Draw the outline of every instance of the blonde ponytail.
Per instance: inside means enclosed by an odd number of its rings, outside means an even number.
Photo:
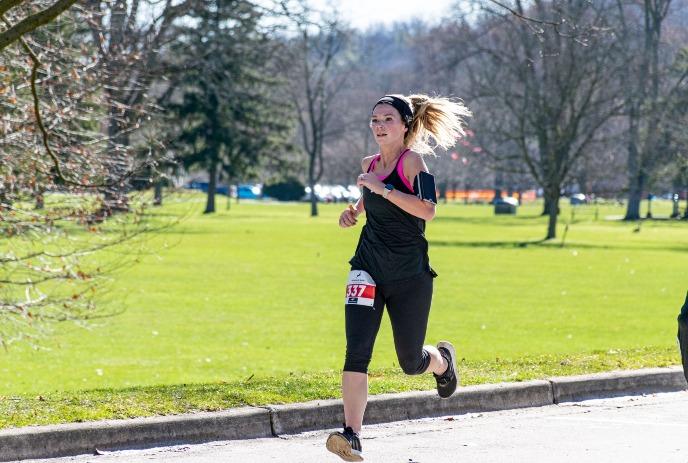
[[[404,138],[405,145],[420,154],[434,154],[434,149],[438,147],[445,149],[452,147],[458,139],[465,136],[464,125],[464,118],[473,116],[471,111],[461,102],[442,97],[432,97],[422,94],[416,94],[405,97],[411,102],[413,112],[413,118],[409,125],[409,129]]]

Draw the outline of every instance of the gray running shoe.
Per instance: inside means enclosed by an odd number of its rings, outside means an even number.
[[[350,462],[358,462],[363,461],[361,444],[360,442],[359,435],[353,431],[351,427],[345,427],[343,432],[335,432],[330,434],[326,442],[326,449],[337,455],[345,461]]]
[[[453,345],[447,341],[441,341],[436,345],[441,354],[446,360],[448,364],[447,370],[441,375],[433,374],[436,380],[438,393],[441,398],[449,398],[455,392],[459,380],[456,368],[456,354]]]

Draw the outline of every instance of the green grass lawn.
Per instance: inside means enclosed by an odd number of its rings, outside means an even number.
[[[338,396],[338,377],[344,354],[343,294],[349,264],[363,220],[353,229],[340,229],[336,222],[343,205],[321,205],[319,218],[310,218],[308,204],[259,204],[244,202],[225,211],[223,201],[215,215],[192,214],[185,222],[154,237],[149,246],[156,251],[131,268],[116,275],[104,304],[126,309],[122,315],[97,322],[88,330],[64,323],[38,350],[22,344],[0,353],[0,427],[42,423],[219,409],[231,406],[295,401]],[[459,353],[463,384],[517,380],[614,369],[677,364],[676,318],[688,285],[688,222],[646,221],[637,233],[637,224],[608,220],[625,212],[618,206],[577,207],[573,221],[569,207],[562,211],[557,241],[534,244],[545,235],[546,219],[539,216],[541,205],[523,206],[516,217],[494,216],[489,206],[440,205],[436,219],[427,225],[431,262],[438,273],[427,340],[452,339]],[[406,378],[396,367],[390,327],[385,316],[373,356],[371,391],[380,392],[433,388],[432,376]],[[166,205],[158,214],[182,214],[190,207],[202,211],[204,197],[188,195],[184,201]],[[654,215],[668,214],[668,203],[653,203]],[[568,222],[565,247],[560,239]]]

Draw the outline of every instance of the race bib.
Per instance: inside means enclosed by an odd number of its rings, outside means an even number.
[[[349,275],[346,290],[345,304],[348,305],[354,304],[355,305],[373,306],[375,298],[376,284],[372,278],[367,272],[360,270],[352,270]]]

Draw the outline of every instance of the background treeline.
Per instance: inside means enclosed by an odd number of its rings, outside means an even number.
[[[473,14],[446,18],[436,25],[413,22],[387,27],[375,27],[365,32],[349,30],[348,51],[352,57],[339,72],[333,69],[333,79],[343,73],[345,81],[331,103],[332,122],[323,146],[324,182],[348,183],[359,168],[359,156],[376,150],[366,125],[370,105],[380,94],[424,92],[461,97],[476,115],[469,123],[470,136],[457,145],[454,156],[441,153],[430,165],[443,186],[466,188],[492,188],[514,191],[537,187],[545,192],[545,212],[552,215],[547,237],[554,237],[558,201],[563,190],[626,200],[628,220],[640,218],[640,202],[649,192],[686,194],[686,135],[688,15],[685,2],[561,1],[512,2],[513,11],[506,11],[487,2],[477,5]]]
[[[206,211],[213,211],[212,195],[218,182],[298,180],[309,185],[318,182],[348,184],[359,168],[360,157],[376,150],[367,125],[370,105],[383,93],[433,93],[462,98],[476,115],[469,123],[470,136],[457,146],[455,157],[440,154],[433,164],[443,187],[521,189],[537,187],[544,191],[549,211],[563,190],[628,199],[628,219],[639,218],[638,202],[648,191],[668,193],[685,189],[686,77],[688,65],[688,6],[682,0],[531,1],[498,5],[488,1],[474,2],[472,11],[457,7],[454,15],[432,24],[413,21],[355,31],[333,13],[309,10],[304,1],[255,4],[244,0],[190,0],[162,5],[141,0],[94,1],[76,6],[24,39],[45,45],[39,51],[44,63],[36,72],[48,74],[59,59],[74,78],[61,83],[63,96],[44,117],[71,106],[75,112],[89,103],[74,100],[76,80],[90,79],[88,89],[102,114],[91,112],[96,132],[102,136],[102,151],[83,164],[101,166],[109,187],[100,188],[106,210],[127,209],[124,191],[157,183],[182,169],[206,171],[211,186]],[[29,71],[23,45],[16,42],[3,52],[3,95],[15,97]],[[39,94],[55,96],[58,79],[39,79]],[[17,126],[5,124],[3,147]],[[30,105],[20,112],[31,122]],[[78,55],[81,62],[64,63],[69,57]],[[51,130],[59,132],[64,124],[55,123]],[[138,182],[126,176],[135,169]],[[9,103],[6,114],[18,107]],[[71,133],[84,137],[85,129]]]
[[[640,219],[640,202],[649,192],[686,195],[686,140],[688,13],[685,1],[638,1],[537,1],[528,3],[514,2],[510,10],[485,2],[476,3],[471,14],[457,8],[455,15],[433,25],[415,21],[361,31],[350,28],[335,16],[313,12],[298,4],[262,13],[272,18],[280,16],[281,26],[264,31],[257,20],[255,26],[265,34],[266,53],[261,56],[242,53],[241,64],[272,80],[251,79],[253,95],[226,101],[236,117],[257,112],[242,109],[245,99],[265,95],[266,119],[253,121],[266,128],[274,141],[262,155],[260,149],[235,148],[235,157],[226,159],[217,173],[225,182],[254,179],[267,183],[296,179],[311,187],[316,183],[348,184],[358,171],[360,158],[376,150],[367,123],[371,105],[381,94],[426,92],[462,98],[476,115],[469,123],[470,136],[449,153],[442,153],[430,162],[442,188],[491,188],[513,191],[535,188],[544,191],[546,213],[552,215],[547,237],[554,237],[559,197],[565,191],[626,200],[628,220]],[[190,149],[183,137],[168,137],[171,143]],[[176,155],[186,165],[199,156]],[[310,213],[318,214],[314,197]],[[240,39],[222,43],[240,44]],[[245,32],[243,43],[251,43]]]

